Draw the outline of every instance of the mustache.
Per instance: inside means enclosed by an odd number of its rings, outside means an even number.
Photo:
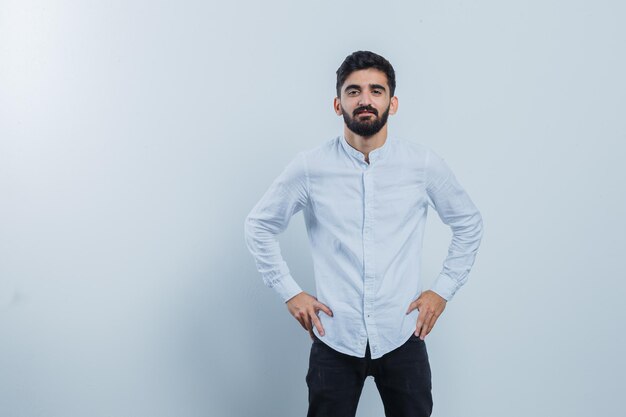
[[[363,111],[367,111],[372,113],[377,116],[378,114],[377,110],[370,106],[361,106],[363,107],[359,107],[354,110],[353,115],[355,116],[359,113]]]

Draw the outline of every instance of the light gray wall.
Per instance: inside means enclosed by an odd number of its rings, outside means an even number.
[[[331,111],[336,67],[353,50],[370,49],[387,57],[397,69],[399,110],[390,120],[392,134],[430,146],[445,158],[484,215],[486,233],[469,281],[449,305],[427,341],[433,372],[434,417],[621,416],[621,390],[626,384],[624,321],[626,226],[624,218],[626,75],[624,7],[623,1],[495,1],[346,2],[66,1],[0,1],[0,415],[9,417],[160,416],[288,417],[305,414],[309,339],[273,292],[264,286],[243,240],[243,218],[294,154],[341,133],[342,121]],[[299,213],[281,238],[282,250],[298,283],[312,292],[312,265],[302,217]],[[441,268],[451,233],[431,211],[425,238],[424,273],[432,281]],[[382,416],[382,406],[372,380],[368,380],[357,416]]]

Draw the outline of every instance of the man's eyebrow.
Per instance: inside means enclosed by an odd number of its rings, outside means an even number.
[[[347,91],[351,89],[355,89],[360,90],[361,88],[360,86],[355,84],[353,84],[346,86],[343,91]],[[383,85],[377,84],[371,84],[369,85],[371,89],[380,89],[384,91],[386,91],[386,89]]]
[[[370,84],[370,88],[373,89],[383,89],[381,90],[386,91],[385,87],[383,85],[375,84]]]

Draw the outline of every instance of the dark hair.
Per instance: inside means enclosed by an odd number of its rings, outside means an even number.
[[[336,72],[337,76],[336,91],[337,89],[337,97],[341,97],[341,87],[350,74],[355,71],[364,69],[373,68],[380,70],[386,74],[387,79],[390,90],[390,96],[394,95],[396,85],[395,72],[392,66],[384,57],[369,51],[357,51],[347,56]]]

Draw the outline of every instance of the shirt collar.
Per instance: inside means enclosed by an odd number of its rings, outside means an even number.
[[[373,150],[369,154],[369,161],[370,165],[376,161],[384,157],[384,156],[390,147],[390,143],[393,142],[393,138],[390,136],[388,136],[385,141],[383,145]],[[347,141],[344,135],[340,135],[340,141],[343,147],[347,153],[355,158],[361,162],[365,162],[365,155],[361,152],[351,146]]]

